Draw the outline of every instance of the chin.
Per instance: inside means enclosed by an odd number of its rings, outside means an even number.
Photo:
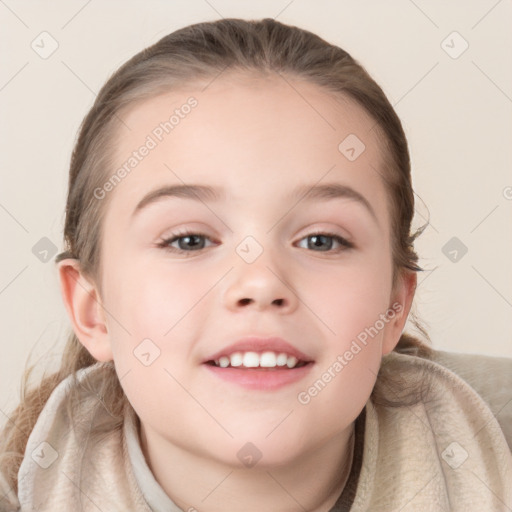
[[[307,450],[307,448],[288,436],[280,436],[276,433],[271,434],[267,439],[260,431],[256,437],[250,435],[238,437],[230,441],[229,446],[222,454],[211,454],[219,459],[224,463],[238,469],[244,468],[271,469],[293,463],[302,455],[302,450]]]

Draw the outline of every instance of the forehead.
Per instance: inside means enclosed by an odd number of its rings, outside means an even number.
[[[298,183],[317,182],[324,177],[342,182],[347,181],[363,190],[375,189],[369,193],[374,199],[383,193],[379,172],[382,167],[382,156],[374,121],[362,107],[345,95],[335,95],[316,85],[284,75],[260,76],[230,74],[161,94],[131,106],[121,116],[127,128],[122,127],[115,145],[114,162],[117,168],[126,163],[132,154],[144,145],[152,147],[117,188],[113,196],[122,195],[132,206],[142,194],[156,183],[203,183],[218,184],[230,188],[233,194],[267,188],[272,183],[276,189],[294,181]]]
[[[124,121],[125,129],[121,129],[122,139],[119,149],[126,149],[126,145],[135,148],[140,141],[141,132],[149,135],[159,126],[174,117],[171,123],[172,136],[164,138],[182,142],[180,135],[188,134],[187,125],[194,124],[194,131],[201,135],[210,130],[209,136],[220,135],[228,132],[230,128],[235,128],[240,138],[249,133],[254,136],[254,129],[263,129],[259,138],[270,138],[278,132],[280,141],[293,136],[298,140],[305,136],[313,143],[321,138],[328,144],[336,141],[345,134],[353,133],[370,145],[375,142],[375,122],[367,112],[346,94],[335,94],[315,84],[289,76],[272,74],[268,76],[233,73],[203,82],[196,82],[129,105],[121,115]],[[192,97],[197,101],[197,106],[191,109],[187,107],[187,100]],[[217,131],[212,133],[214,127]]]

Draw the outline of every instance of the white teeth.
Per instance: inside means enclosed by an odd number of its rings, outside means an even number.
[[[238,352],[231,354],[230,361],[231,359],[231,366],[235,367],[240,366],[241,366],[243,362],[243,358],[242,353]]]
[[[288,368],[292,368],[297,364],[298,360],[298,359],[293,356],[289,356],[291,357],[288,357],[287,361],[286,365],[287,363]]]
[[[227,357],[224,356],[219,359],[219,366],[224,368],[230,365],[230,359]]]
[[[299,361],[296,357],[287,355],[286,353],[277,353],[272,351],[268,351],[261,353],[253,352],[249,351],[244,353],[240,352],[236,352],[228,356],[223,356],[214,361],[215,365],[224,368],[229,366],[234,367],[238,367],[242,366],[248,368],[257,368],[255,367],[268,368],[282,367],[286,366],[291,369],[297,365]]]
[[[261,354],[260,359],[259,366],[262,367],[275,367],[276,365],[276,356],[274,352],[265,352]]]
[[[258,353],[254,352],[246,352],[243,356],[243,366],[248,367],[257,367],[259,366],[260,358]]]
[[[287,363],[288,356],[284,353],[279,353],[276,359],[276,362],[277,366],[285,366]]]

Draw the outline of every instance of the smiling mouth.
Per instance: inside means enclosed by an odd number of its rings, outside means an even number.
[[[275,370],[291,370],[305,366],[312,363],[312,361],[303,361],[298,359],[294,356],[284,353],[278,353],[270,351],[266,351],[261,353],[250,351],[245,352],[235,352],[228,356],[223,356],[218,359],[208,361],[204,364],[220,368],[226,368],[246,370],[277,371]]]
[[[290,386],[306,377],[314,366],[314,360],[303,360],[286,352],[258,351],[237,351],[229,354],[216,356],[212,359],[206,360],[203,364],[207,371],[226,382],[237,385],[252,391],[265,392],[275,391]]]

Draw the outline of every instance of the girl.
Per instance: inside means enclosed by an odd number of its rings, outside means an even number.
[[[309,32],[268,19],[257,21],[226,19],[179,29],[130,59],[106,82],[82,125],[71,162],[65,229],[66,249],[57,259],[62,294],[73,328],[59,371],[26,393],[3,430],[1,450],[1,510],[202,511],[444,511],[511,510],[512,502],[511,412],[511,359],[449,354],[403,332],[415,292],[418,267],[411,228],[414,206],[407,142],[400,122],[381,89],[350,55]]]

